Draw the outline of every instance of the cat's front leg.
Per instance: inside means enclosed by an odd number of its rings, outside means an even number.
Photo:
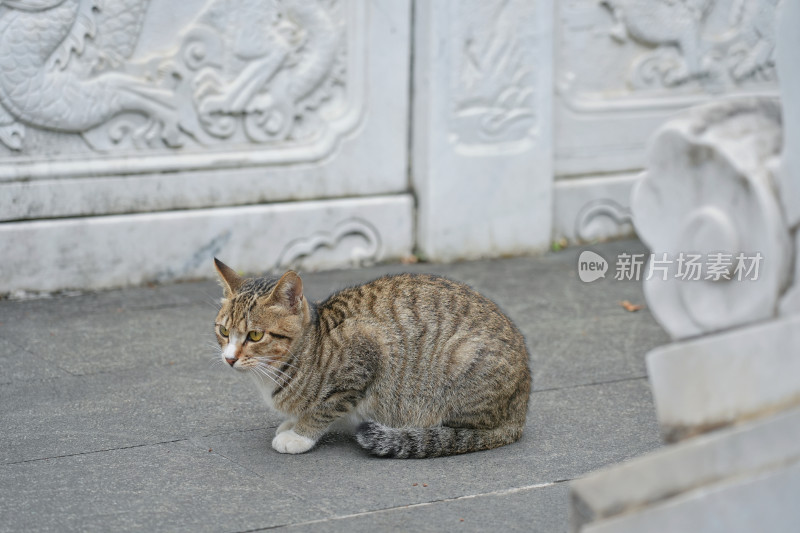
[[[277,428],[275,434],[277,435],[286,431],[293,429],[296,423],[296,419],[289,418],[280,424]]]
[[[278,432],[272,442],[273,449],[281,453],[287,453],[294,454],[303,453],[311,449],[322,436],[328,428],[333,419],[328,413],[316,411],[302,416],[293,423],[291,428],[281,431],[280,430],[286,422],[279,427]]]
[[[297,419],[292,428],[277,434],[272,442],[273,449],[281,453],[290,453],[294,454],[306,452],[311,449],[324,434],[335,420],[352,411],[356,404],[363,396],[363,392],[355,390],[336,391],[329,396],[325,402],[319,405],[315,409],[306,412]],[[278,428],[280,430],[285,423]]]
[[[281,453],[297,454],[305,452],[309,450],[316,444],[316,440],[296,433],[294,429],[289,429],[277,434],[272,441],[272,447],[277,451]]]

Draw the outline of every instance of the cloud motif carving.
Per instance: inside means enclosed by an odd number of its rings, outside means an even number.
[[[326,267],[331,264],[345,266],[363,266],[379,261],[381,253],[381,241],[379,233],[373,225],[361,219],[351,218],[336,225],[331,232],[322,232],[314,233],[309,237],[295,240],[289,243],[281,253],[274,269],[278,271],[284,271],[291,268],[309,270],[313,270],[320,261],[315,257],[322,254],[333,255],[325,261]]]

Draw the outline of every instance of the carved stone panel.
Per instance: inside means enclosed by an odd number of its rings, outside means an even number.
[[[404,143],[407,122],[409,2],[362,2],[354,0],[143,0],[0,0],[0,194],[15,201],[0,202],[0,220],[250,203],[288,199],[395,192],[406,189]],[[57,180],[59,195],[45,193],[43,211],[37,198],[36,180]],[[369,156],[382,158],[383,168],[359,179],[341,175],[363,175]],[[115,200],[98,205],[90,177]],[[159,197],[153,205],[142,205],[140,196]],[[218,177],[231,178],[230,187],[220,187]],[[275,185],[273,177],[296,183]],[[139,178],[135,187],[124,181]]]
[[[413,162],[413,178],[419,204],[418,245],[427,258],[445,260],[528,252],[546,247],[550,239],[552,178],[551,147],[551,101],[552,79],[550,67],[552,1],[498,0],[441,1],[415,3]]]
[[[537,76],[541,68],[536,35],[536,13],[517,2],[489,2],[480,0],[458,1],[450,1],[451,19],[449,49],[450,58],[449,73],[451,103],[450,107],[449,126],[450,140],[459,152],[467,154],[523,151],[539,134],[538,128],[541,117],[537,117]]]
[[[326,138],[348,128],[340,123],[358,115],[364,65],[348,69],[348,47],[356,41],[358,3],[291,1],[282,2],[203,0],[183,3],[178,11],[171,2],[140,0],[105,2],[97,0],[50,0],[50,2],[8,2],[0,19],[0,103],[3,108],[3,142],[7,160],[16,155],[19,160],[40,155],[45,138],[58,145],[63,156],[98,153],[117,155],[135,153],[153,154],[202,152],[234,148],[275,152],[297,146],[332,144]],[[163,22],[165,17],[172,19],[167,34]]]
[[[556,174],[561,175],[591,174],[642,168],[646,140],[668,116],[681,109],[725,95],[764,93],[775,94],[777,87],[774,59],[776,0],[566,0],[558,4],[556,56]]]

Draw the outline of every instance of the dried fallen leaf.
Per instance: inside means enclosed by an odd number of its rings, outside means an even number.
[[[419,258],[415,255],[411,255],[401,258],[400,262],[403,264],[414,264],[419,262]]]
[[[630,312],[635,312],[641,309],[645,306],[641,305],[634,304],[627,300],[624,300],[618,303],[627,311]]]

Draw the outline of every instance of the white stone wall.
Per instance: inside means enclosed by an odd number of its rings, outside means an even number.
[[[123,236],[136,234],[138,225],[153,228],[162,246],[177,251],[184,242],[207,243],[223,229],[176,235],[157,229],[163,213],[193,220],[201,212],[220,222],[213,210],[252,206],[303,213],[301,226],[285,226],[269,250],[222,247],[216,253],[266,270],[287,243],[307,239],[357,218],[380,233],[390,229],[355,206],[335,220],[325,218],[345,205],[360,206],[362,199],[384,203],[388,214],[403,204],[403,232],[378,235],[383,244],[369,260],[389,260],[415,253],[437,261],[537,252],[556,239],[579,243],[631,233],[630,190],[644,164],[645,139],[669,117],[686,107],[725,96],[775,93],[773,0],[479,0],[185,0],[0,0],[0,249],[19,257],[0,268],[0,293],[105,286],[152,278],[133,270],[122,277],[105,274],[129,260],[57,231],[77,224],[114,226]],[[38,250],[86,248],[84,259],[95,266],[91,284]],[[353,251],[346,247],[306,264],[321,268],[354,263]],[[198,248],[165,270],[178,273]],[[145,251],[129,238],[128,249]]]
[[[285,255],[307,241],[302,264],[307,268],[331,267],[403,257],[413,252],[413,204],[407,179],[411,1],[309,0],[188,0],[178,3],[165,0],[23,0],[0,3],[0,248],[8,259],[0,268],[0,293],[99,287],[212,275],[211,258],[215,253],[237,268],[258,271],[287,266]]]

